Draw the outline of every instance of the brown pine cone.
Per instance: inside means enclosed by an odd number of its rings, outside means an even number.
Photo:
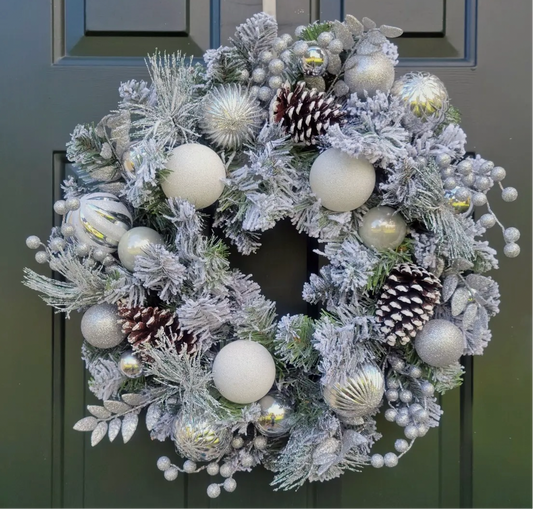
[[[127,336],[128,341],[132,346],[133,350],[138,352],[142,351],[147,344],[155,345],[157,333],[162,329],[166,335],[174,340],[178,353],[186,352],[191,353],[195,353],[197,346],[197,337],[181,329],[176,317],[174,313],[167,309],[160,309],[157,307],[136,307],[132,308],[122,307],[119,310],[119,315],[122,319],[122,330]]]

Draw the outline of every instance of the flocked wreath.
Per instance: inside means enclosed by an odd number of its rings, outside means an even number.
[[[83,358],[91,376],[88,387],[103,404],[88,406],[89,415],[75,424],[75,430],[91,432],[91,445],[121,433],[125,443],[134,435],[142,409],[151,439],[172,441],[185,462],[176,465],[166,456],[156,463],[170,482],[181,472],[193,473],[205,470],[215,478],[207,491],[211,498],[236,489],[234,474],[261,465],[273,471],[276,489],[296,489],[306,481],[325,481],[366,465],[394,467],[418,438],[437,426],[442,412],[435,396],[460,385],[463,372],[460,356],[481,354],[491,338],[488,320],[499,311],[498,283],[484,273],[497,267],[496,253],[482,237],[496,223],[503,229],[505,256],[517,257],[519,230],[502,226],[491,209],[486,194],[496,184],[505,202],[516,200],[517,190],[502,186],[506,171],[479,156],[464,158],[466,138],[442,81],[428,73],[408,73],[395,80],[396,46],[388,40],[402,34],[401,29],[347,16],[344,22],[317,22],[278,37],[276,20],[261,12],[239,26],[229,45],[205,52],[203,66],[179,55],[155,55],[148,59],[151,83],[133,80],[121,83],[119,108],[94,125],[77,125],[66,148],[78,175],[63,182],[65,199],[56,202],[53,209],[65,219],[44,244],[35,235],[26,239],[38,262],[47,265],[61,278],[53,279],[25,269],[25,283],[61,313],[82,312]],[[214,225],[245,256],[260,249],[261,233],[288,217],[299,231],[318,239],[326,264],[304,284],[303,299],[322,308],[318,319],[301,314],[276,317],[275,304],[264,297],[258,284],[229,265],[226,244],[206,228],[202,209],[214,204]],[[378,413],[400,427],[393,451],[383,455],[371,452],[380,436],[375,420]],[[487,211],[474,220],[473,207],[485,207]]]

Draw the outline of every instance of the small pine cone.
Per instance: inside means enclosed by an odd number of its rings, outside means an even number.
[[[128,342],[131,344],[134,351],[141,352],[149,344],[156,345],[157,334],[161,329],[169,338],[173,338],[176,346],[176,350],[180,353],[186,351],[189,353],[195,353],[197,346],[197,337],[181,329],[174,313],[167,309],[160,309],[157,307],[137,307],[131,308],[121,307],[119,310],[119,315],[122,319],[122,330],[127,336]]]
[[[376,314],[377,320],[388,344],[394,346],[398,342],[403,345],[409,342],[433,315],[435,306],[440,303],[442,285],[439,279],[427,270],[417,265],[410,263],[401,263],[393,268],[383,288],[376,307]]]
[[[325,134],[330,126],[337,123],[344,124],[344,114],[339,103],[334,102],[334,96],[326,97],[325,92],[319,92],[315,89],[307,90],[305,81],[299,81],[292,92],[289,83],[285,83],[278,91],[273,108],[274,120],[282,124],[295,142],[302,142],[308,145],[316,145],[319,136]]]

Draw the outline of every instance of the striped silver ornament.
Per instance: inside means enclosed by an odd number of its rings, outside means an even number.
[[[132,217],[127,207],[114,194],[98,192],[85,195],[80,199],[80,207],[76,210],[70,211],[66,217],[65,222],[73,226],[75,230],[75,235],[79,242],[94,248],[98,248],[107,253],[112,253],[116,251],[121,237],[132,227]]]
[[[347,418],[356,424],[361,421],[361,418],[376,411],[380,404],[385,391],[385,382],[384,377],[380,369],[373,364],[368,363],[361,366],[346,378],[343,383],[336,382],[324,387],[324,398],[329,407],[341,417]]]

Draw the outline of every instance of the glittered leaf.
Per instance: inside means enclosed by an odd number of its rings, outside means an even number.
[[[472,326],[475,320],[478,315],[478,305],[475,303],[470,303],[466,308],[463,317],[463,329],[466,330]]]
[[[458,275],[454,274],[446,277],[443,282],[442,291],[442,301],[447,302],[451,298],[457,287],[459,280]]]
[[[134,406],[138,406],[145,402],[146,400],[146,396],[141,394],[128,393],[123,395],[122,396],[123,401],[129,405]]]
[[[161,416],[161,408],[159,404],[153,403],[148,407],[145,420],[148,431],[151,431],[157,423]]]
[[[122,422],[119,418],[115,418],[109,423],[109,427],[108,434],[110,442],[113,442],[114,440],[121,430]]]
[[[400,28],[392,26],[386,25],[381,25],[379,29],[380,31],[385,37],[390,38],[395,38],[400,36],[403,34],[403,30]]]
[[[461,287],[456,290],[452,298],[451,305],[452,316],[457,316],[462,313],[465,309],[468,303],[471,296],[469,291],[465,287]]]
[[[363,25],[358,19],[353,16],[348,14],[345,18],[345,24],[354,35],[359,36],[363,33],[364,29]]]
[[[115,414],[123,413],[127,411],[131,408],[128,404],[118,401],[112,400],[108,400],[104,402],[104,407],[111,412]]]
[[[94,416],[101,419],[106,419],[111,416],[111,412],[110,412],[105,408],[101,406],[95,405],[88,405],[87,408],[90,413]]]
[[[357,55],[373,55],[373,54],[381,52],[381,47],[376,45],[370,41],[368,40],[363,40],[359,45],[357,49]]]
[[[474,264],[465,258],[459,257],[455,259],[454,260],[452,266],[457,270],[462,272],[471,269],[474,265]]]
[[[107,432],[108,428],[108,423],[103,421],[99,423],[93,431],[91,435],[91,446],[93,447],[97,445],[105,436]]]
[[[375,45],[382,45],[382,44],[387,42],[387,39],[381,32],[377,31],[371,31],[367,36],[367,41]]]
[[[354,46],[355,42],[351,33],[347,26],[339,21],[335,21],[333,27],[333,31],[337,39],[341,41],[345,50],[349,50]]]
[[[477,274],[470,274],[466,277],[466,281],[469,286],[475,290],[484,291],[490,286],[491,280],[484,276]]]
[[[365,17],[363,17],[362,20],[362,22],[364,26],[367,30],[370,30],[376,28],[376,24],[374,21],[369,18]]]
[[[487,329],[489,325],[489,316],[487,311],[484,307],[480,306],[479,305],[479,310],[478,314],[481,324],[484,329]]]
[[[122,427],[122,432],[123,442],[126,443],[130,440],[133,435],[134,434],[138,424],[138,415],[132,412],[126,415],[123,420]]]
[[[91,431],[95,429],[98,423],[97,419],[96,418],[92,416],[88,416],[78,421],[73,427],[73,430],[86,432],[87,431]]]

